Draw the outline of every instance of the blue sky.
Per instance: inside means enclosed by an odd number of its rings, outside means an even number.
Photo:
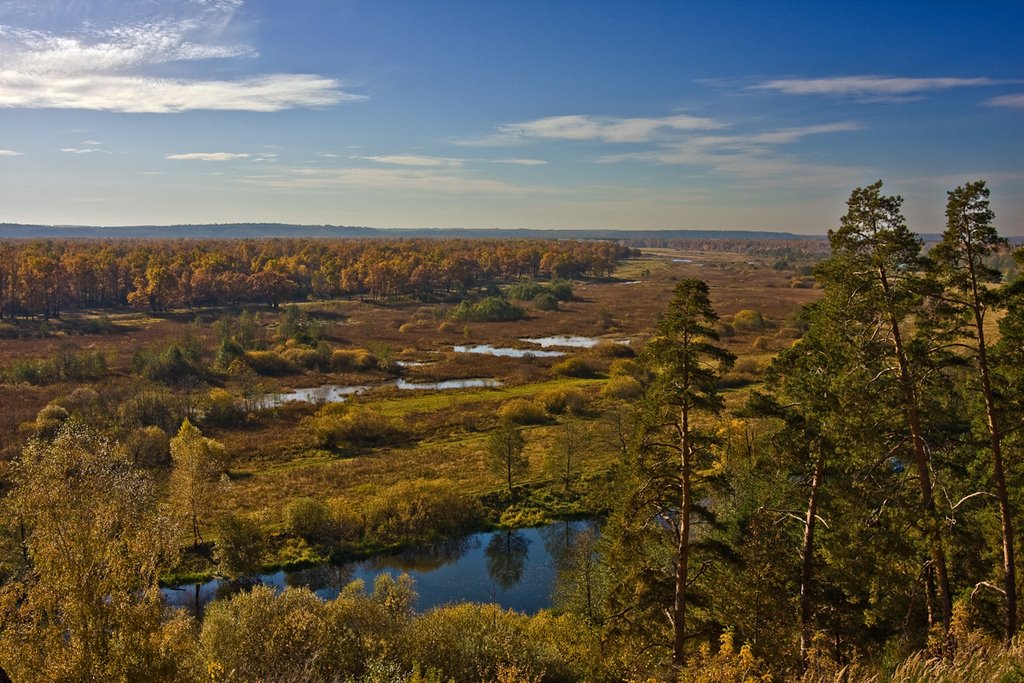
[[[112,225],[251,221],[405,227],[696,229],[769,229],[818,234],[836,226],[851,188],[882,178],[888,192],[902,194],[911,227],[923,233],[941,231],[946,190],[976,178],[987,178],[1002,233],[1024,236],[1024,4],[1013,2],[627,2],[251,0],[0,0],[0,222]]]

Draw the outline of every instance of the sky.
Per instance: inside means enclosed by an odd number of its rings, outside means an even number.
[[[1001,233],[1024,236],[1024,2],[948,1],[857,2],[478,0],[0,0],[0,222],[94,225],[271,222],[387,227],[635,229],[749,229],[821,234],[837,226],[851,190],[882,178],[886,194],[900,194],[912,230],[941,233],[947,190],[976,179],[987,179]]]

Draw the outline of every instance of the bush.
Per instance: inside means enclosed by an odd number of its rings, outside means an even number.
[[[623,400],[630,400],[635,399],[641,396],[643,392],[643,387],[641,383],[633,377],[626,375],[620,375],[611,378],[600,390],[602,397]]]
[[[745,309],[736,313],[733,317],[732,326],[737,330],[749,331],[754,330],[761,330],[765,328],[765,321],[761,313],[755,310]]]
[[[537,400],[547,412],[553,415],[560,415],[567,412],[579,414],[584,412],[589,401],[584,393],[573,387],[549,389],[539,394]]]
[[[573,291],[571,282],[564,280],[552,280],[548,287],[550,294],[560,301],[570,301],[573,297]]]
[[[488,297],[472,304],[464,301],[449,312],[449,318],[454,321],[469,322],[490,322],[520,320],[525,316],[524,311],[520,308],[499,297]]]
[[[530,301],[534,299],[539,295],[546,293],[547,289],[543,284],[531,281],[525,281],[523,282],[518,282],[510,286],[507,293],[509,299],[520,301]]]
[[[323,448],[337,449],[344,447],[367,447],[383,445],[401,440],[405,435],[404,431],[396,421],[366,407],[349,408],[343,404],[333,404],[323,407],[308,423],[314,445]]]
[[[101,352],[90,352],[76,353],[73,347],[65,345],[52,357],[48,359],[18,361],[7,373],[7,380],[12,383],[26,383],[39,386],[67,380],[98,379],[107,373],[106,356]]]
[[[586,378],[593,377],[595,373],[594,370],[584,358],[576,356],[567,359],[555,364],[551,367],[551,371],[555,376],[578,378]]]
[[[146,391],[135,395],[121,403],[118,413],[122,426],[128,428],[137,428],[145,426],[156,426],[168,433],[176,432],[184,417],[184,412],[177,398],[169,391],[165,389],[157,391]]]
[[[716,326],[716,330],[720,338],[727,338],[735,336],[736,331],[733,325],[728,323],[723,322],[719,322]]]
[[[328,505],[322,501],[312,498],[300,498],[292,501],[286,508],[285,515],[288,528],[293,534],[311,542],[321,542],[331,539],[335,534],[332,511]]]
[[[294,374],[298,372],[298,368],[293,363],[276,352],[270,351],[246,351],[242,359],[247,364],[257,373],[266,376],[274,376],[290,374]]]
[[[171,465],[171,458],[169,446],[169,439],[168,433],[156,426],[146,426],[131,431],[122,439],[121,447],[127,458],[133,465],[149,469],[166,469]]]
[[[763,336],[759,336],[751,343],[751,349],[759,351],[765,351],[769,349],[769,339]]]
[[[419,479],[402,482],[390,487],[374,497],[365,511],[366,522],[365,531],[369,538],[380,543],[398,543],[424,542],[448,538],[470,531],[479,523],[482,513],[479,503],[476,499],[464,495],[454,483],[445,479],[426,480]]]
[[[330,364],[332,369],[337,372],[356,371],[367,371],[375,369],[378,365],[379,359],[373,354],[366,350],[360,349],[339,349],[332,352],[330,360]]]
[[[438,324],[437,332],[443,334],[457,334],[459,331],[458,327],[451,322],[445,321]]]
[[[541,424],[547,422],[548,418],[542,406],[535,402],[520,398],[510,400],[505,403],[498,409],[497,414],[500,419],[510,421],[516,424],[522,425]]]
[[[245,416],[237,398],[230,392],[221,388],[214,388],[208,393],[204,402],[203,413],[203,421],[209,424],[222,425],[234,424]]]
[[[602,341],[592,348],[592,352],[599,356],[606,358],[632,358],[637,355],[629,345],[608,341]]]
[[[403,334],[412,332],[416,331],[417,327],[415,323],[410,322],[406,322],[400,326],[398,331]]]
[[[646,377],[647,371],[636,360],[628,359],[620,359],[612,362],[609,369],[609,374],[611,377],[622,376],[629,376],[641,381]]]
[[[235,579],[250,576],[258,572],[265,546],[264,534],[258,522],[247,516],[231,513],[227,513],[220,518],[216,525],[217,542],[216,547],[216,558],[221,572],[229,578]]]
[[[299,367],[311,370],[330,367],[331,359],[331,354],[328,348],[326,355],[318,350],[306,347],[288,348],[281,354],[287,361]]]
[[[559,305],[558,300],[552,294],[545,292],[535,297],[532,301],[533,306],[538,310],[545,311],[555,311],[559,309]]]

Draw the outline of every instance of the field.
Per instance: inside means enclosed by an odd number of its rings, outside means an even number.
[[[446,304],[349,300],[308,301],[297,304],[306,317],[322,325],[322,339],[332,350],[365,349],[384,361],[371,368],[324,371],[313,369],[260,378],[263,393],[329,384],[379,386],[347,401],[349,408],[362,407],[397,426],[398,437],[376,444],[324,448],[309,438],[310,423],[322,406],[299,402],[259,411],[227,424],[200,424],[205,435],[224,443],[230,460],[226,480],[204,520],[204,536],[211,537],[210,521],[227,512],[242,512],[256,519],[275,539],[264,561],[272,565],[314,559],[320,555],[286,533],[285,510],[297,498],[315,498],[358,517],[389,487],[408,480],[443,480],[483,503],[485,525],[523,525],[557,517],[590,514],[604,510],[604,476],[616,457],[613,411],[601,395],[615,356],[631,356],[643,346],[681,277],[707,280],[722,322],[723,344],[740,358],[727,379],[731,404],[754,381],[777,349],[790,344],[800,333],[793,314],[820,293],[802,285],[795,271],[775,268],[770,260],[739,254],[646,249],[641,257],[624,261],[612,277],[573,281],[573,297],[553,310],[529,310],[526,319],[509,322],[446,323]],[[211,356],[216,345],[215,320],[238,315],[239,309],[207,308],[153,314],[120,310],[91,311],[53,323],[47,337],[0,339],[0,371],[65,353],[103,353],[107,369],[101,378],[37,386],[7,383],[0,385],[0,436],[8,463],[34,428],[36,416],[49,402],[69,396],[81,385],[95,388],[108,412],[153,384],[138,377],[136,351],[161,349],[186,337]],[[584,404],[573,419],[584,421],[588,435],[579,484],[568,494],[545,466],[546,455],[554,448],[568,415],[558,404],[524,426],[530,469],[518,482],[514,500],[503,497],[503,485],[484,463],[485,442],[500,408],[512,399],[542,403],[567,392]],[[453,352],[452,346],[485,344],[526,349],[536,347],[519,340],[554,335],[583,335],[606,342],[592,349],[560,349],[586,360],[589,377],[563,376],[551,370],[566,358],[509,357]],[[397,374],[411,383],[468,378],[488,378],[500,381],[500,387],[438,391],[407,391],[391,387]],[[276,336],[284,310],[252,306],[269,341]],[[215,378],[199,387],[170,387],[185,402],[225,381]],[[91,318],[104,320],[104,334],[73,334]],[[349,551],[373,550],[372,543],[349,545]]]

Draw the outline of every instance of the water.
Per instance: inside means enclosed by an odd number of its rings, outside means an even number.
[[[586,348],[591,348],[597,345],[600,340],[593,337],[587,337],[575,335],[557,335],[548,337],[532,338],[522,338],[521,341],[538,345],[544,348],[553,347]]]
[[[268,396],[266,402],[267,407],[276,407],[290,401],[319,404],[345,401],[349,396],[362,393],[377,387],[394,386],[401,390],[445,390],[490,387],[498,387],[503,384],[498,380],[487,378],[471,378],[469,379],[457,379],[432,382],[409,382],[403,379],[398,379],[392,384],[370,385],[322,385],[315,387],[297,389],[287,392]]]
[[[417,609],[424,611],[436,606],[465,601],[499,604],[503,607],[532,614],[551,605],[559,565],[572,551],[585,531],[596,531],[598,522],[592,521],[556,522],[540,528],[478,533],[426,547],[411,549],[395,555],[381,556],[358,562],[320,565],[305,569],[262,574],[255,578],[260,583],[282,590],[286,587],[307,587],[324,599],[333,599],[351,580],[362,579],[369,590],[377,576],[386,573],[394,577],[407,572],[414,580],[418,596]],[[169,605],[189,609],[193,614],[201,615],[203,608],[211,601],[228,597],[240,588],[229,582],[217,579],[201,584],[187,584],[161,589]]]
[[[470,353],[522,358],[525,357],[557,357],[564,356],[566,352],[526,349],[521,349],[505,347],[497,347],[487,344],[479,344],[474,346],[464,345],[457,345],[453,347],[453,351],[457,353]]]

